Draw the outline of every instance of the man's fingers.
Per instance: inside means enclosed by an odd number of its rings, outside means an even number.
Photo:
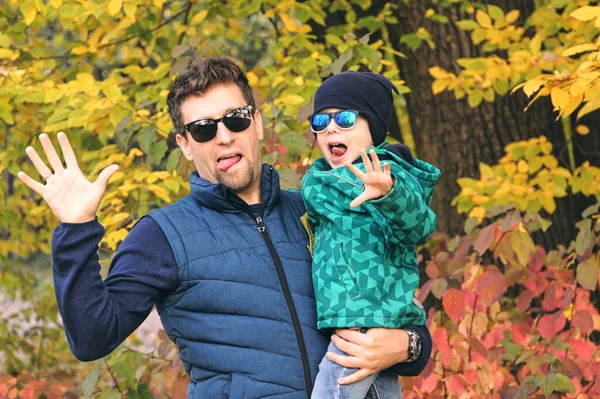
[[[78,168],[77,160],[71,145],[65,133],[59,132],[57,136],[65,161],[67,168],[74,169]]]
[[[376,150],[371,150],[370,153],[371,159],[373,160],[374,170],[376,172],[380,172],[382,171],[382,167],[379,159],[375,151]]]
[[[338,349],[347,354],[351,356],[357,356],[360,352],[360,346],[352,342],[346,340],[337,335],[334,334],[331,338],[332,341]],[[354,332],[357,334],[361,334],[360,332]]]
[[[119,166],[115,164],[109,166],[102,170],[97,179],[95,183],[100,184],[105,189],[110,179],[119,168]]]
[[[42,145],[46,154],[48,161],[55,172],[59,172],[64,170],[63,164],[54,147],[50,139],[47,134],[40,134],[39,138]]]
[[[41,195],[42,195],[42,191],[44,190],[44,185],[34,180],[30,177],[24,172],[20,171],[17,175],[18,178],[31,189],[37,193]]]
[[[42,160],[33,147],[28,146],[25,151],[28,156],[32,162],[34,166],[42,178],[46,178],[52,174],[52,171],[48,167]]]
[[[360,369],[360,370],[348,376],[343,377],[338,380],[338,384],[343,385],[350,384],[354,383],[363,379],[369,375],[373,373],[371,372],[370,372],[365,369]]]
[[[340,354],[333,352],[327,352],[327,358],[331,361],[343,367],[348,368],[359,368],[357,364],[358,360],[358,359],[352,356],[348,356]]]

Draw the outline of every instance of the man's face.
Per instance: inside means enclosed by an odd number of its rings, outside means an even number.
[[[344,162],[352,163],[360,154],[361,148],[366,150],[372,146],[372,139],[367,120],[360,116],[358,116],[355,124],[352,128],[345,130],[339,128],[336,124],[333,117],[330,121],[328,126],[325,131],[316,134],[318,146],[329,164],[333,169],[344,165]],[[341,109],[335,108],[328,108],[319,112],[326,113],[341,111]]]
[[[263,138],[262,122],[260,113],[255,111],[250,127],[241,132],[232,132],[224,125],[222,121],[218,123],[216,136],[211,140],[203,143],[195,142],[188,131],[184,136],[177,134],[177,141],[186,158],[193,161],[200,176],[214,184],[220,183],[226,185],[240,196],[260,189],[261,158],[259,141]],[[229,111],[243,106],[248,105],[240,89],[233,83],[215,85],[201,96],[191,96],[184,100],[180,107],[184,125],[204,118],[218,119],[222,117]]]

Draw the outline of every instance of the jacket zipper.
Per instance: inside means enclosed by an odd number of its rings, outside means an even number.
[[[261,216],[255,216],[258,231],[262,236],[268,248],[276,269],[279,280],[292,321],[301,357],[306,388],[309,399],[313,389],[308,355],[304,338],[297,312],[293,301],[291,293],[283,268],[280,258],[271,239]]]

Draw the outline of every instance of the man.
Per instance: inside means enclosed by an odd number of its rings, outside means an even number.
[[[75,356],[84,361],[94,360],[111,352],[143,322],[155,304],[158,308],[164,328],[179,349],[180,356],[191,381],[188,390],[188,398],[309,398],[319,362],[325,353],[330,338],[317,330],[308,236],[300,219],[305,212],[300,194],[280,190],[277,172],[269,165],[261,165],[259,141],[263,138],[262,122],[246,77],[236,64],[224,57],[201,58],[176,80],[168,96],[169,108],[183,155],[195,164],[197,171],[191,175],[191,194],[178,202],[150,213],[133,228],[113,259],[108,278],[103,282],[98,274],[97,245],[105,232],[95,216],[106,185],[119,166],[112,165],[103,170],[94,184],[82,175],[66,135],[59,133],[58,138],[66,163],[65,169],[47,134],[39,136],[52,171],[30,146],[25,150],[45,182],[45,186],[19,171],[19,178],[43,197],[61,222],[53,234],[53,267],[57,298],[69,344]],[[411,326],[419,335],[424,347],[419,354],[418,339],[408,343],[408,334],[402,330],[371,329],[365,334],[356,331],[340,330],[331,338],[348,356],[330,354],[334,362],[360,370],[339,382],[351,383],[375,372],[392,367],[398,374],[411,375],[419,373],[429,358],[431,341],[426,327]],[[411,355],[413,362],[404,362]]]

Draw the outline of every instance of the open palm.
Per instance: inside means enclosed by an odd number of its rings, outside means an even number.
[[[45,181],[45,184],[40,183],[21,171],[17,175],[27,186],[42,196],[58,219],[64,223],[81,223],[94,219],[101,200],[109,180],[118,169],[118,165],[111,165],[102,170],[96,181],[92,183],[84,176],[79,167],[74,152],[66,135],[62,132],[57,135],[64,157],[66,166],[65,168],[48,135],[42,133],[39,137],[52,171],[44,162],[33,147],[27,147],[26,152],[36,169]]]
[[[363,148],[360,153],[365,167],[365,172],[362,172],[359,168],[347,162],[346,165],[365,185],[365,190],[349,204],[352,208],[357,207],[366,201],[383,197],[391,191],[393,184],[393,180],[389,163],[384,163],[383,168],[375,151],[371,149],[370,154],[372,161],[368,158],[366,152]]]

